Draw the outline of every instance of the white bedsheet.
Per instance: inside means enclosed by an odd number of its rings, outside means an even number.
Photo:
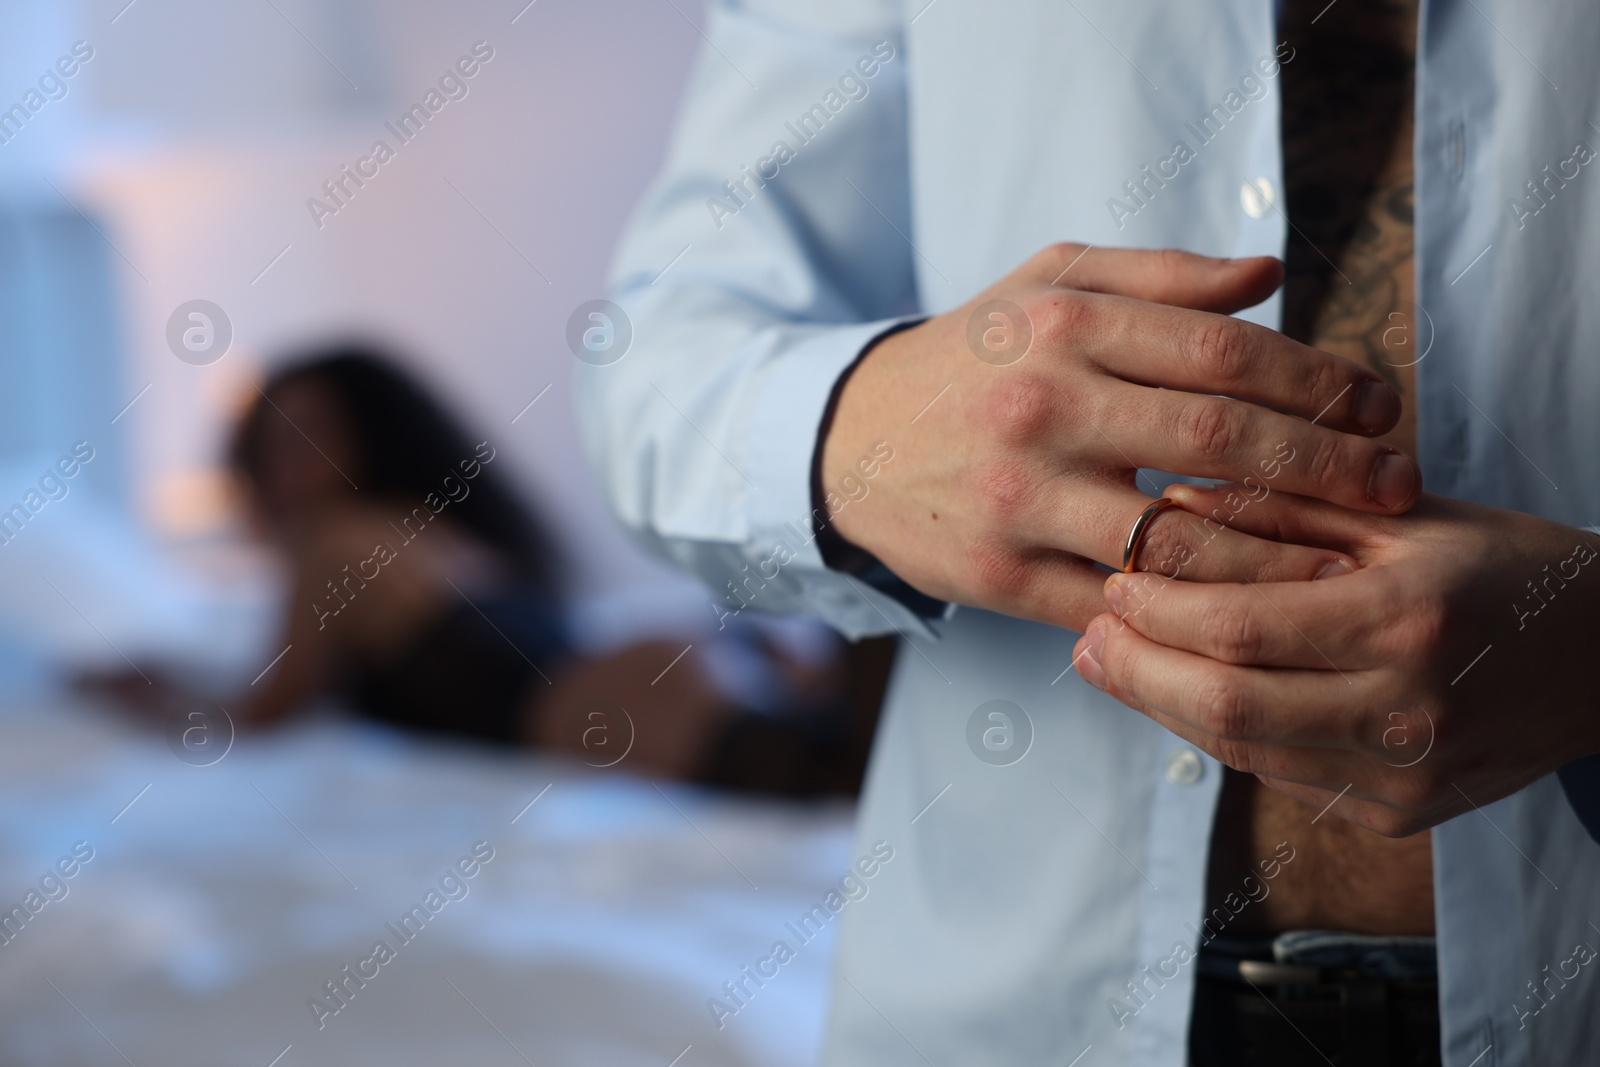
[[[131,1064],[136,1067],[469,1064],[697,1067],[719,1064],[805,1065],[816,1061],[837,918],[804,946],[785,927],[816,904],[852,863],[849,807],[809,809],[745,802],[614,775],[598,776],[543,758],[419,743],[380,728],[335,720],[308,721],[261,739],[241,740],[215,765],[196,768],[177,759],[160,736],[137,734],[66,699],[15,701],[0,711],[0,909],[8,910],[81,840],[95,855],[0,948],[0,1062],[9,1066]],[[479,841],[489,841],[495,857],[406,944],[387,929]],[[798,950],[720,1031],[705,1002],[783,939]],[[307,1002],[381,938],[396,954],[322,1026]]]

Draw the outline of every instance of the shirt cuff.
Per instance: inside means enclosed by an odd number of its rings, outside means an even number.
[[[922,612],[940,614],[945,605],[908,587],[879,563],[856,574],[828,566],[817,533],[830,521],[825,507],[813,498],[814,462],[838,386],[864,353],[880,338],[923,320],[921,316],[909,316],[823,331],[801,342],[769,367],[752,412],[749,458],[755,483],[761,488],[750,496],[750,533],[755,551],[781,547],[790,560],[783,567],[799,585],[806,606],[851,639],[891,632],[914,633],[936,639]],[[892,470],[892,459],[883,464],[879,474]]]
[[[847,574],[897,600],[923,619],[945,616],[952,605],[917,590],[902,579],[873,554],[845,539],[831,521],[825,521],[823,516],[830,516],[827,505],[829,488],[823,484],[822,445],[828,434],[844,387],[866,354],[885,338],[917,324],[921,319],[901,322],[878,334],[835,381],[819,425],[811,468],[811,497],[813,528],[817,535],[817,544],[824,564],[831,569]],[[849,498],[836,492],[835,497],[848,503]]]

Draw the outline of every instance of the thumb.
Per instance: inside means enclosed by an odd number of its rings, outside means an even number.
[[[1107,248],[1070,243],[1049,246],[1029,260],[1012,276],[1018,280],[1121,296],[1207,312],[1226,314],[1250,307],[1268,298],[1283,282],[1283,264],[1270,255],[1237,259],[1219,259],[1173,249],[1153,250]]]

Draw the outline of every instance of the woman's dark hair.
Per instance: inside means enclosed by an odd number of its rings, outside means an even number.
[[[478,447],[458,421],[388,355],[373,346],[349,344],[313,350],[272,374],[234,432],[230,452],[231,464],[253,483],[262,475],[262,422],[268,417],[282,417],[267,400],[290,384],[308,383],[323,387],[343,411],[358,453],[359,494],[396,502],[408,510],[421,505],[429,494],[444,495],[441,486],[446,476],[462,477],[461,462],[475,459]],[[556,576],[559,572],[553,539],[532,511],[507,488],[498,468],[482,466],[467,496],[449,503],[449,516],[464,529],[501,554],[518,578],[554,598],[560,595]]]

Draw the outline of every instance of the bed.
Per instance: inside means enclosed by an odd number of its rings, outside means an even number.
[[[741,800],[528,755],[420,740],[326,713],[263,737],[183,747],[157,731],[138,730],[74,698],[46,690],[5,700],[0,716],[0,956],[0,1061],[12,1066],[81,1065],[296,1067],[312,1064],[512,1064],[665,1067],[810,1064],[817,1059],[837,920],[803,946],[786,931],[845,874],[852,859],[849,806],[806,807]],[[794,957],[758,986],[743,975],[781,939],[796,943]],[[724,983],[743,981],[744,995],[732,1000]]]

